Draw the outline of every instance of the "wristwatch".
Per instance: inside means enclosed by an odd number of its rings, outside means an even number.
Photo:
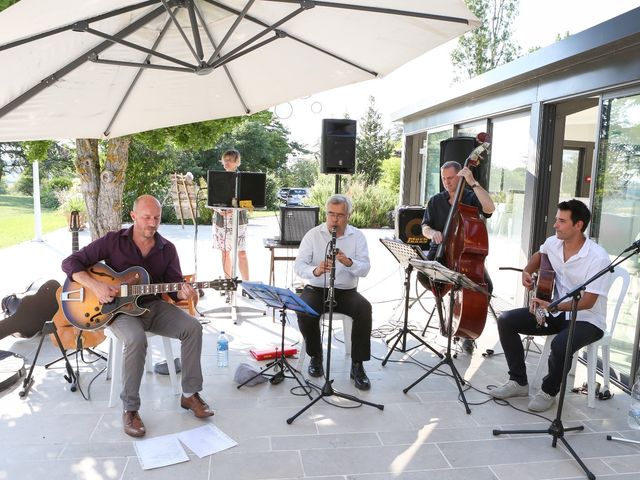
[[[471,187],[472,189],[476,189],[475,188],[480,186],[481,185],[477,182],[475,182]]]

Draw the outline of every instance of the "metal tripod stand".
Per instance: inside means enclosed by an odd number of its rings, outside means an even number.
[[[385,366],[392,353],[397,350],[403,353],[407,352],[422,345],[426,347],[440,358],[443,358],[442,354],[437,351],[408,327],[408,320],[410,292],[410,280],[413,267],[409,262],[412,258],[419,258],[416,252],[413,248],[398,241],[387,239],[380,239],[380,241],[392,254],[404,269],[405,274],[404,287],[404,314],[403,325],[390,339],[386,340],[388,346],[395,338],[395,341],[382,362],[382,366]],[[407,347],[407,335],[410,335],[420,343],[411,347]],[[402,340],[401,348],[397,347]]]

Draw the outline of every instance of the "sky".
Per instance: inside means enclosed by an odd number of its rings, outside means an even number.
[[[457,41],[453,40],[417,58],[381,79],[376,79],[316,94],[277,106],[272,109],[291,133],[291,139],[305,144],[312,149],[317,147],[320,136],[322,118],[343,118],[347,113],[351,119],[359,120],[367,110],[369,96],[375,96],[376,106],[387,128],[391,128],[391,116],[403,108],[426,98],[434,97],[434,93],[446,91],[452,83],[453,71],[448,53],[456,46]],[[524,51],[536,46],[543,47],[553,43],[557,35],[574,34],[640,6],[640,0],[520,0],[519,14],[514,25],[514,37]]]

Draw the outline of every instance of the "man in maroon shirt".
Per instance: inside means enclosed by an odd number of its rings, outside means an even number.
[[[120,396],[123,402],[123,424],[125,433],[134,437],[145,436],[146,430],[138,412],[140,405],[139,388],[144,370],[147,344],[146,331],[181,340],[182,376],[182,395],[180,403],[182,408],[192,410],[196,417],[205,418],[214,415],[208,405],[199,395],[203,382],[200,359],[202,347],[202,327],[198,321],[183,310],[162,300],[159,296],[144,296],[137,303],[149,311],[140,316],[132,316],[122,313],[117,315],[109,325],[112,332],[124,343],[123,389]],[[183,282],[176,246],[156,232],[160,224],[161,204],[154,196],[143,195],[135,200],[131,216],[134,226],[115,232],[110,232],[65,259],[62,264],[62,268],[69,278],[94,292],[101,303],[110,303],[118,293],[118,288],[96,279],[85,270],[101,260],[118,273],[132,266],[141,266],[148,272],[152,283],[164,283]],[[198,295],[190,284],[184,283],[180,291],[171,294],[174,299],[188,299]]]

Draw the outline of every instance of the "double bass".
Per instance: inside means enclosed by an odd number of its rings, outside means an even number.
[[[461,177],[458,183],[442,235],[443,239],[436,252],[435,260],[452,270],[462,274],[486,290],[487,285],[484,272],[484,261],[488,253],[488,235],[485,223],[480,217],[477,207],[460,203],[466,183],[465,178]],[[463,338],[475,339],[481,335],[485,325],[489,303],[489,296],[481,292],[462,288],[455,291],[451,332],[445,322],[441,322],[441,329],[444,336],[450,335]],[[489,136],[485,133],[479,133],[475,140],[481,144],[474,149],[465,161],[463,167],[474,167],[479,164],[481,155],[489,148]],[[434,285],[434,294],[441,299],[448,291],[447,285]]]

